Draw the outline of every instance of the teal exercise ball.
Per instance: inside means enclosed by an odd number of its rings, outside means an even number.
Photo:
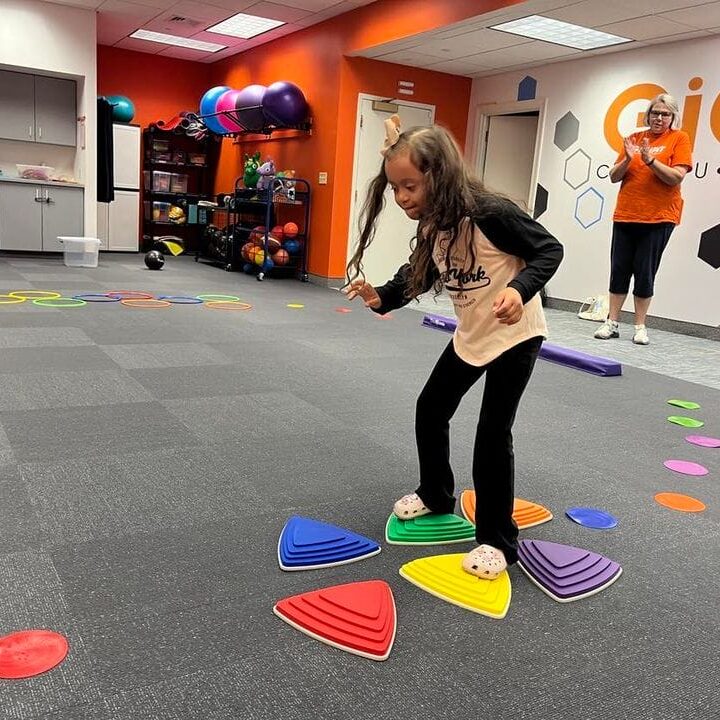
[[[113,105],[112,118],[115,122],[125,123],[130,123],[134,117],[135,109],[133,102],[125,96],[117,95],[113,95],[105,97]]]

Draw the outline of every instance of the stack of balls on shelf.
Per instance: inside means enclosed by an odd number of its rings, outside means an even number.
[[[301,244],[297,237],[299,229],[296,223],[288,222],[283,225],[276,225],[267,233],[267,242],[265,241],[266,227],[257,225],[250,233],[248,240],[241,248],[241,257],[246,261],[243,270],[248,273],[254,270],[254,266],[258,266],[266,272],[275,266],[284,266],[289,264],[292,256],[299,254],[301,248]],[[267,259],[265,252],[267,246]]]
[[[199,108],[199,116],[210,130],[219,135],[224,135],[243,132],[258,132],[269,126],[282,127],[296,127],[305,122],[308,115],[308,104],[301,89],[292,83],[285,81],[278,81],[266,87],[258,84],[249,85],[241,90],[236,90],[227,86],[216,86],[205,92],[200,101]]]

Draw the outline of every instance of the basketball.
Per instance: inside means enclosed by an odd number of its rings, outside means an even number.
[[[296,223],[292,222],[287,222],[283,227],[283,233],[286,238],[291,238],[295,237],[298,233],[299,229]]]
[[[272,255],[272,259],[276,265],[280,266],[285,265],[289,262],[290,258],[288,251],[281,247],[276,253]]]
[[[272,228],[271,233],[273,236],[282,242],[284,238],[284,227],[281,225],[277,225]]]

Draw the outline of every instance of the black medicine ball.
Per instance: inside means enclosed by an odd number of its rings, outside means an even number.
[[[161,270],[165,262],[165,258],[161,252],[157,250],[151,250],[146,253],[144,260],[145,264],[149,269],[154,270]]]

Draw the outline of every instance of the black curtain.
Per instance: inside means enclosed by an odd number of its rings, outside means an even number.
[[[114,198],[113,137],[112,105],[105,97],[98,97],[97,102],[97,202],[112,202]]]

